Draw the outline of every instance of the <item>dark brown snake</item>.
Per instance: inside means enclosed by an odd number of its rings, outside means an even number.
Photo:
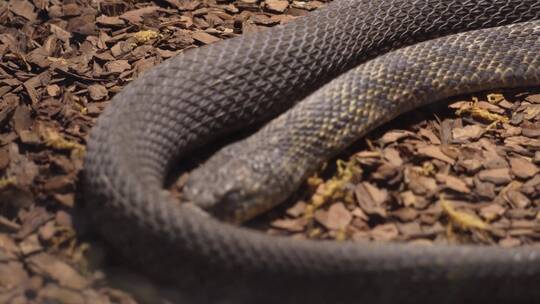
[[[375,127],[408,110],[454,95],[490,89],[540,85],[540,21],[516,23],[540,18],[540,3],[535,0],[336,0],[322,9],[288,24],[192,50],[164,62],[127,86],[98,119],[89,139],[82,180],[85,203],[81,207],[108,244],[135,266],[183,291],[188,303],[459,303],[486,300],[495,303],[505,300],[531,302],[540,300],[540,248],[526,247],[507,249],[485,246],[430,246],[297,240],[271,236],[218,221],[193,204],[178,204],[163,187],[165,179],[174,163],[204,145],[230,132],[274,117],[302,99],[293,109],[275,119],[252,137],[224,149],[193,173],[185,193],[192,201],[226,217],[247,217],[282,201],[325,160]],[[235,205],[233,211],[223,203]]]

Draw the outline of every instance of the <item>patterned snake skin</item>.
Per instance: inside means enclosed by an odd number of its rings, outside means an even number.
[[[107,243],[135,266],[158,279],[174,284],[185,293],[185,303],[461,303],[468,301],[495,300],[529,301],[540,298],[540,249],[525,247],[510,249],[477,246],[430,246],[296,240],[270,236],[215,220],[193,204],[178,204],[163,187],[168,170],[179,158],[226,133],[275,116],[302,98],[307,97],[290,111],[274,120],[253,137],[220,152],[192,176],[188,194],[201,205],[212,204],[214,199],[232,201],[238,198],[250,200],[252,194],[234,189],[239,184],[280,201],[326,158],[378,125],[414,107],[452,95],[494,88],[540,85],[540,22],[532,22],[447,36],[388,53],[352,69],[358,64],[397,47],[452,33],[537,19],[540,15],[540,5],[537,1],[519,0],[412,0],[337,0],[324,8],[289,24],[193,50],[167,61],[128,85],[99,118],[89,140],[81,184],[86,202],[80,206]],[[211,183],[231,179],[233,194],[219,199],[220,187]],[[246,185],[246,178],[274,189],[273,195],[259,185]],[[223,172],[221,165],[238,171]],[[204,186],[214,195],[206,196]],[[323,83],[329,83],[312,94]],[[279,177],[266,177],[262,172]]]

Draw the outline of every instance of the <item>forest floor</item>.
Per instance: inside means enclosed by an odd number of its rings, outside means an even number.
[[[113,96],[132,80],[153,66],[185,50],[291,21],[323,5],[324,1],[243,0],[233,1],[205,0],[159,0],[151,1],[105,0],[90,1],[28,0],[0,0],[0,303],[154,303],[176,301],[173,291],[165,301],[158,298],[169,291],[157,287],[144,277],[115,262],[99,241],[82,238],[75,232],[74,209],[77,191],[77,179],[82,166],[88,132]],[[540,94],[533,88],[529,90],[489,92],[459,98],[415,111],[374,132],[343,154],[340,160],[332,160],[319,175],[311,178],[291,202],[258,219],[252,226],[272,234],[299,238],[389,242],[412,242],[426,246],[443,243],[467,243],[497,245],[507,247],[536,244],[540,238]],[[180,178],[173,188],[180,191],[184,178]]]

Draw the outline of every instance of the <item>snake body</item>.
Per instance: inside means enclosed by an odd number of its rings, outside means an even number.
[[[376,1],[338,0],[304,18],[257,34],[243,36],[193,50],[165,62],[131,83],[118,95],[100,117],[90,135],[81,182],[86,201],[81,206],[108,244],[133,264],[159,279],[176,284],[193,303],[356,303],[430,302],[451,303],[482,299],[530,300],[539,297],[540,250],[529,247],[511,249],[467,246],[420,246],[401,244],[368,244],[306,241],[275,237],[220,222],[191,204],[179,204],[162,188],[169,168],[180,158],[224,134],[259,121],[268,120],[307,96],[290,111],[278,117],[253,137],[220,152],[194,173],[186,193],[200,205],[212,205],[215,200],[231,201],[255,197],[250,190],[264,193],[263,205],[281,200],[325,159],[381,123],[417,106],[453,95],[492,88],[540,85],[540,22],[515,23],[540,18],[540,3],[527,0],[447,0],[380,0]],[[415,42],[421,43],[390,52],[353,68],[370,58]],[[274,193],[261,186],[268,182]],[[226,184],[209,187],[216,180]],[[235,171],[217,169],[222,165]],[[232,179],[228,187],[223,177]]]

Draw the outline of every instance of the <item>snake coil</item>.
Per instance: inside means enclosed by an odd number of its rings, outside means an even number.
[[[166,61],[126,86],[99,118],[89,138],[82,179],[85,203],[81,206],[108,244],[133,264],[159,279],[174,283],[185,292],[187,303],[357,303],[432,302],[451,303],[482,299],[531,300],[540,297],[540,251],[529,247],[511,249],[465,246],[419,246],[400,244],[371,244],[320,242],[273,237],[217,221],[190,204],[178,204],[162,187],[172,163],[198,148],[227,133],[254,123],[271,119],[305,97],[296,107],[273,121],[256,136],[226,149],[209,161],[209,166],[228,165],[241,171],[233,178],[232,199],[245,192],[234,190],[249,177],[256,181],[270,181],[274,191],[286,194],[319,162],[377,125],[415,106],[454,94],[497,87],[539,84],[540,35],[538,22],[515,23],[539,19],[540,3],[535,0],[336,0],[320,10],[288,24],[192,50]],[[214,179],[202,170],[194,174],[190,193],[204,205],[217,198],[214,194],[207,200],[204,187]],[[233,153],[262,153],[255,164],[244,157],[240,164],[229,156]],[[283,167],[275,173],[268,168],[269,161],[287,164],[295,162],[296,174]],[[217,178],[223,178],[223,172],[210,166]],[[284,178],[266,178],[260,174],[277,174]],[[266,193],[269,197],[282,199],[282,194]],[[264,150],[268,141],[278,149]],[[210,179],[200,187],[201,177]],[[267,190],[252,186],[257,192]]]

